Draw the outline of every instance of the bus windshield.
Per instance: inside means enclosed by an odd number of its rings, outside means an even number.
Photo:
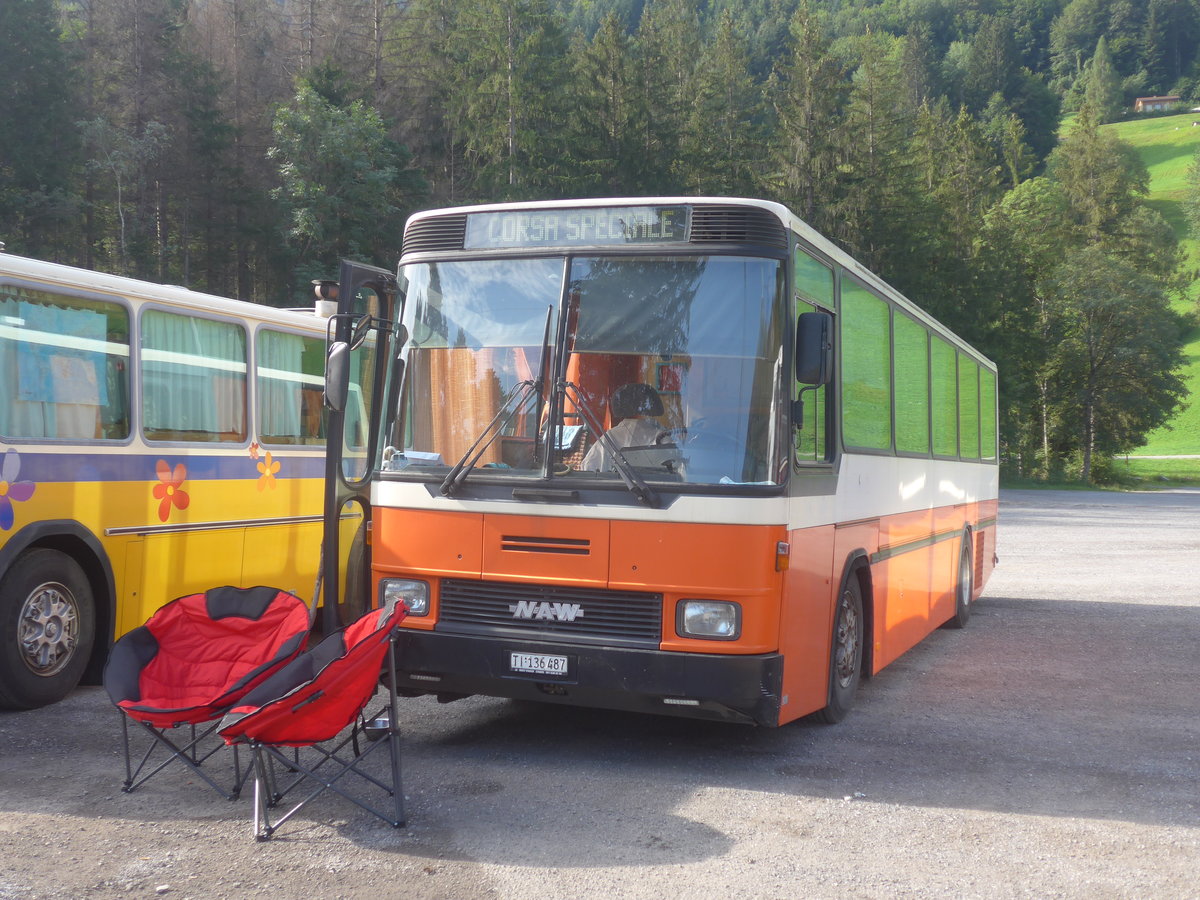
[[[460,463],[468,464],[471,480],[547,477],[584,486],[622,483],[622,473],[667,486],[775,484],[782,479],[786,429],[783,398],[784,274],[780,260],[738,256],[604,256],[417,262],[401,270],[408,286],[404,320],[410,333],[401,420],[387,425],[393,447],[387,450],[384,471],[436,480]]]

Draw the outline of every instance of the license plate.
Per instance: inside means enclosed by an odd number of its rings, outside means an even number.
[[[560,655],[538,654],[510,651],[510,670],[513,672],[562,677],[568,675],[569,665],[569,657]]]

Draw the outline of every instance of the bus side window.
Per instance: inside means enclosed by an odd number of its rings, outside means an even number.
[[[325,354],[325,341],[315,337],[261,328],[256,337],[256,375],[258,404],[257,417],[259,439],[266,444],[319,445],[324,443],[322,412]]]
[[[0,290],[0,380],[8,387],[4,403],[0,403],[0,432],[9,437],[70,440],[123,439],[129,436],[128,344],[129,313],[118,304],[64,296],[29,288],[2,286]]]
[[[246,330],[239,324],[148,309],[142,316],[143,429],[147,438],[153,440],[228,442],[245,440],[247,432],[246,388]]]
[[[798,464],[827,462],[830,458],[827,428],[827,407],[828,389],[825,385],[812,389],[801,391],[804,386],[793,382],[792,399],[803,403],[803,420],[800,428],[794,429],[794,448],[795,460]],[[794,256],[794,275],[795,309],[797,318],[804,313],[825,311],[834,309],[834,273],[830,268],[797,246]]]

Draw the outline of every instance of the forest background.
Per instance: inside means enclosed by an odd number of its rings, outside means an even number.
[[[341,256],[392,267],[399,254],[403,220],[415,209],[482,201],[650,194],[744,195],[781,201],[997,361],[1000,367],[1002,463],[1010,478],[1115,478],[1114,454],[1130,452],[1181,409],[1188,395],[1180,375],[1185,337],[1196,324],[1188,290],[1195,278],[1170,223],[1146,201],[1150,176],[1139,154],[1103,125],[1130,116],[1134,97],[1177,93],[1189,108],[1200,101],[1200,0],[1,0],[0,5],[0,237],[13,252],[280,306],[307,305],[311,278],[331,277]]]

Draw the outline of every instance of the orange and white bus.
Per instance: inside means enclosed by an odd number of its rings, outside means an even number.
[[[399,596],[409,605],[399,656],[401,689],[449,698],[474,694],[774,725],[812,714],[836,722],[848,712],[859,685],[942,625],[963,626],[994,565],[998,486],[996,369],[986,358],[778,203],[726,198],[625,198],[492,205],[421,212],[407,222],[397,281],[399,323],[369,349],[392,383],[378,395],[376,469],[369,480],[372,574],[377,600]]]
[[[98,677],[111,643],[173,597],[223,584],[277,586],[311,596],[318,568],[325,468],[322,396],[328,320],[309,311],[287,311],[0,253],[0,501],[0,707],[27,708],[57,701],[85,676]]]

